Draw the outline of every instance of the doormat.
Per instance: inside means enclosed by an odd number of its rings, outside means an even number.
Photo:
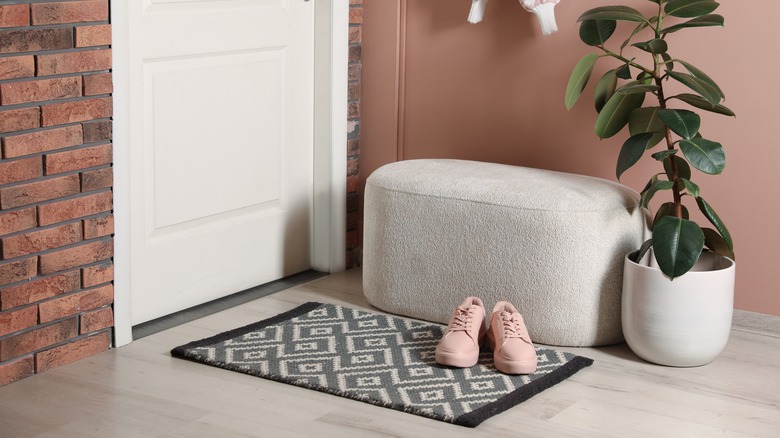
[[[434,352],[446,326],[329,304],[310,302],[271,318],[175,348],[170,352],[174,356],[226,369],[319,391],[467,427],[475,427],[485,420],[508,409],[561,382],[583,368],[593,364],[592,359],[537,346],[538,370],[530,375],[507,375],[495,370],[491,352],[482,352],[477,366],[461,369],[442,366],[435,363]]]

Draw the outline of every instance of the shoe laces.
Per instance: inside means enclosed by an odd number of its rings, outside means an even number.
[[[458,306],[450,324],[450,331],[467,331],[471,330],[472,325],[474,317],[475,307],[471,306],[467,308],[466,307]]]
[[[528,336],[523,324],[521,316],[517,313],[503,312],[500,315],[501,317],[503,333],[505,338],[519,338],[527,340]]]

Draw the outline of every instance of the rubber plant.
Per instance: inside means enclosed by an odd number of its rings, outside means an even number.
[[[714,12],[720,4],[712,0],[642,0],[658,4],[652,15],[646,16],[636,9],[626,6],[609,6],[590,9],[578,18],[580,39],[586,44],[599,49],[601,53],[585,55],[575,66],[566,89],[565,104],[568,110],[577,102],[592,74],[595,64],[602,58],[618,61],[615,68],[608,71],[596,82],[594,94],[596,112],[595,132],[602,139],[614,136],[628,124],[629,135],[618,155],[616,171],[617,179],[645,155],[650,155],[663,170],[652,176],[641,192],[641,206],[647,209],[652,198],[661,193],[670,196],[670,201],[662,203],[655,214],[652,224],[652,238],[644,243],[638,252],[632,254],[632,260],[638,262],[651,247],[660,269],[670,279],[683,275],[691,269],[704,250],[734,258],[733,243],[728,229],[712,207],[701,195],[700,187],[692,181],[692,167],[705,174],[716,175],[721,173],[726,165],[722,144],[704,137],[700,131],[701,118],[696,109],[733,117],[735,113],[721,103],[725,97],[722,90],[710,76],[687,61],[673,57],[668,41],[703,27],[723,26],[724,18]],[[629,38],[613,50],[606,45],[615,31],[618,21],[633,25]],[[689,212],[685,204],[694,202],[713,227],[701,227],[689,218]],[[632,49],[645,63],[624,53],[629,45],[639,50]],[[686,92],[673,95],[667,93],[670,83]]]

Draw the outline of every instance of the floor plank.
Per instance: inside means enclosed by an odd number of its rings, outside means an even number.
[[[640,360],[624,345],[596,348],[559,348],[595,359],[594,365],[517,406],[484,422],[476,429],[469,429],[275,382],[170,357],[170,348],[276,315],[310,300],[370,309],[363,294],[359,269],[328,276],[150,335],[131,344],[0,388],[0,436],[17,437],[352,437],[462,437],[545,436],[568,437],[680,436],[775,437],[780,429],[780,339],[775,319],[753,314],[738,314],[727,349],[712,364],[694,368],[672,368],[653,365]]]

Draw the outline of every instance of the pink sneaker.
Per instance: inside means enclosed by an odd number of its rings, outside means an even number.
[[[447,328],[435,350],[435,359],[438,364],[456,367],[470,367],[476,365],[479,359],[480,347],[484,342],[486,331],[485,320],[486,312],[482,301],[475,297],[469,297],[454,310]]]
[[[493,351],[495,367],[500,371],[507,374],[531,374],[537,369],[537,355],[521,315],[511,303],[500,301],[494,307],[491,315],[488,336],[488,346]]]

